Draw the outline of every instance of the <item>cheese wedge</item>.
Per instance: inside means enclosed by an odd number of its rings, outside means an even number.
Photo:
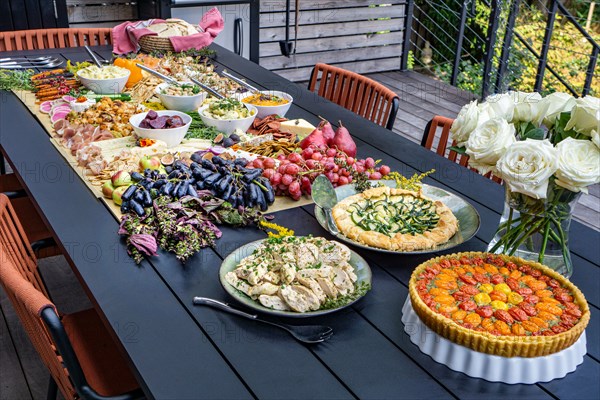
[[[304,138],[310,134],[316,128],[307,121],[303,119],[295,119],[287,121],[281,123],[280,132],[287,132],[294,133],[300,140]]]

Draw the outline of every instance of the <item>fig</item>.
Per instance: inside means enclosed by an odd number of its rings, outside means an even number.
[[[213,141],[216,145],[217,144],[221,143],[224,139],[224,135],[220,133],[218,134],[217,134]]]
[[[127,190],[129,186],[120,186],[116,188],[115,188],[112,194],[112,199],[114,203],[118,206],[122,205],[122,197],[123,193]]]
[[[241,139],[240,136],[234,133],[233,133],[229,135],[229,138],[233,140],[234,142],[239,143]]]
[[[174,156],[171,154],[164,154],[166,155],[162,156],[160,160],[163,166],[165,166],[172,165],[175,160]]]
[[[225,138],[222,143],[222,146],[226,148],[233,146],[235,144],[234,140],[228,137],[229,138]]]
[[[121,170],[112,175],[111,180],[112,186],[115,188],[125,186],[129,186],[132,182],[131,176],[130,175],[127,171],[123,171]]]
[[[155,156],[151,157],[145,156],[140,159],[139,164],[141,169],[149,169],[153,170],[158,169],[162,166],[161,161],[158,157]]]
[[[203,161],[204,160],[211,160],[213,158],[214,154],[210,152],[208,152],[206,153],[202,156]]]
[[[102,187],[102,193],[104,196],[105,197],[109,199],[112,198],[113,190],[114,192],[115,188],[110,180],[109,180],[105,182]]]

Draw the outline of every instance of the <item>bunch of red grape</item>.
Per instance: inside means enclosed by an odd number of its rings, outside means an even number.
[[[248,167],[260,168],[264,170],[262,175],[269,179],[277,195],[288,196],[295,200],[299,200],[303,194],[311,195],[311,184],[318,175],[323,174],[331,181],[334,187],[345,185],[352,182],[354,177],[361,175],[367,179],[378,180],[390,173],[390,168],[385,165],[378,166],[374,158],[358,159],[348,156],[338,149],[325,146],[311,146],[298,153],[293,152],[288,155],[278,155],[279,166],[273,158],[259,158],[253,161]]]

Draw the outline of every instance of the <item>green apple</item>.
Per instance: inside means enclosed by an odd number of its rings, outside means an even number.
[[[117,171],[116,173],[112,175],[111,180],[113,187],[129,186],[132,182],[132,180],[130,174],[126,171]]]
[[[142,170],[149,169],[153,170],[157,170],[161,168],[162,164],[159,157],[154,156],[150,157],[146,156],[140,159],[139,164]]]
[[[123,194],[127,189],[130,185],[126,186],[120,186],[114,189],[112,196],[113,202],[118,206],[122,205],[122,196]]]
[[[102,187],[102,193],[104,196],[105,197],[109,199],[112,198],[113,190],[114,192],[115,188],[110,180],[107,180]]]

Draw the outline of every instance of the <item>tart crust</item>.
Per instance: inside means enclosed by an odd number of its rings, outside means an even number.
[[[427,267],[446,259],[459,259],[464,256],[469,257],[484,257],[489,253],[475,252],[464,252],[438,257],[421,264],[414,270],[409,283],[409,294],[413,308],[422,321],[431,329],[438,334],[451,341],[479,352],[506,357],[537,357],[552,354],[568,348],[577,341],[589,323],[590,315],[590,310],[583,294],[578,288],[562,275],[539,263],[522,259],[518,257],[502,255],[493,255],[501,258],[505,261],[511,261],[517,264],[527,265],[558,281],[562,285],[570,290],[576,303],[580,307],[582,315],[578,323],[567,331],[549,336],[497,336],[490,333],[471,330],[436,312],[428,307],[418,294],[416,287],[417,278]]]
[[[449,208],[440,201],[435,201],[418,192],[392,188],[386,186],[369,189],[363,192],[346,198],[339,202],[332,210],[332,214],[338,228],[345,236],[360,243],[373,247],[397,251],[412,251],[429,249],[446,242],[458,231],[458,221]],[[367,231],[354,224],[347,209],[353,204],[366,199],[375,199],[386,195],[389,196],[410,195],[416,198],[432,201],[440,218],[435,228],[416,235],[397,233],[392,237],[375,231]]]

